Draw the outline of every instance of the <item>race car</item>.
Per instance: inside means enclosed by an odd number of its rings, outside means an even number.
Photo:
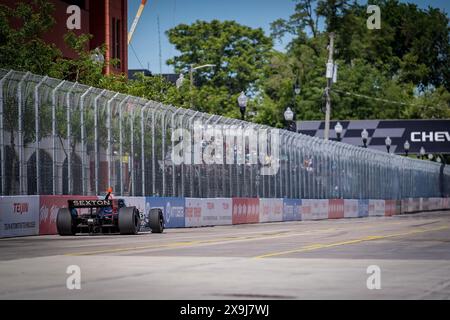
[[[110,199],[112,191],[110,188],[105,198],[97,200],[68,200],[68,208],[59,208],[56,222],[58,234],[63,236],[75,235],[77,233],[87,233],[91,234],[100,233],[119,233],[125,235],[133,235],[139,232],[141,226],[140,211],[134,206],[126,207],[124,199]],[[164,229],[164,217],[161,209],[157,208],[153,208],[149,212],[146,223],[153,233],[162,233]]]

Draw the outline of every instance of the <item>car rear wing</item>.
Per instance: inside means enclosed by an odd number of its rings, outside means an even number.
[[[110,207],[114,204],[112,204],[112,200],[108,200],[102,199],[104,200],[68,200],[68,204],[69,208],[95,208]]]

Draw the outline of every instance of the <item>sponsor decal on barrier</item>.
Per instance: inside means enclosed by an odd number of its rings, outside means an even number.
[[[398,215],[400,215],[402,213],[401,210],[401,204],[402,204],[401,200],[396,200],[396,206],[395,213],[393,214]]]
[[[376,199],[378,200],[369,200],[369,216],[385,216],[385,200],[380,200]]]
[[[328,205],[328,218],[331,219],[337,219],[344,218],[344,200],[342,199],[330,199]]]
[[[402,199],[401,202],[401,214],[408,213],[409,211],[409,198],[405,198],[407,199]]]
[[[429,205],[430,203],[429,198],[421,198],[422,211],[426,211],[430,210],[430,206]]]
[[[392,216],[396,214],[397,206],[397,200],[385,200],[385,216]]]
[[[354,199],[344,199],[344,217],[347,218],[357,218],[359,217],[358,210],[359,209],[358,200]]]
[[[358,200],[358,216],[361,217],[365,217],[369,216],[369,200],[367,199],[362,199]]]
[[[7,197],[0,197],[0,238],[7,237],[26,236],[39,234],[39,196],[9,196]]]
[[[302,200],[300,199],[284,199],[283,202],[283,221],[298,221],[302,220]]]
[[[232,225],[232,199],[228,198],[207,198],[201,199],[202,217],[202,225],[205,226],[228,225]]]
[[[198,198],[186,198],[185,201],[185,227],[195,227],[202,226],[202,199]]]
[[[259,198],[232,198],[232,205],[233,203],[232,212],[232,224],[259,223]]]
[[[443,209],[450,209],[450,203],[449,198],[443,198],[442,201],[442,205]]]
[[[328,219],[328,199],[305,199],[307,200],[302,200],[302,220],[317,220]]]
[[[160,208],[163,212],[164,216],[165,228],[178,228],[185,227],[185,198],[171,197],[146,197],[146,205],[145,212],[149,212],[151,208]]]
[[[413,206],[412,210],[413,212],[417,212],[420,211],[420,198],[413,198],[412,205]]]
[[[259,222],[272,222],[283,221],[283,199],[271,198],[259,198]]]
[[[95,200],[98,198],[94,196],[61,195],[56,196],[50,195],[43,195],[39,197],[39,235],[50,235],[57,234],[56,221],[58,212],[60,208],[68,208],[68,201],[76,199],[79,200]]]

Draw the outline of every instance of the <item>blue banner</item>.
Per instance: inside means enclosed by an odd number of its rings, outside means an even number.
[[[298,221],[302,220],[301,217],[301,206],[302,202],[301,199],[284,199],[283,202],[283,221]]]
[[[159,208],[163,211],[165,224],[165,228],[178,228],[185,227],[185,198],[167,197],[146,197],[146,211],[147,215],[151,208]]]
[[[362,199],[358,200],[358,216],[361,217],[367,217],[369,214],[369,200],[367,199]]]

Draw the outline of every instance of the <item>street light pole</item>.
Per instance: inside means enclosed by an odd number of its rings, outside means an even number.
[[[329,56],[327,66],[327,75],[326,73],[327,81],[327,86],[325,90],[326,96],[326,105],[325,124],[324,139],[327,140],[329,139],[330,122],[331,112],[331,95],[330,93],[333,76],[334,70],[333,62],[334,40],[334,36],[335,36],[333,32],[330,33]]]
[[[425,149],[423,146],[421,147],[419,152],[422,160],[423,160],[426,153]]]
[[[410,145],[407,139],[404,144],[405,156],[408,157],[409,149],[410,149]]]
[[[245,119],[245,113],[248,101],[248,99],[244,92],[241,92],[237,100],[238,100],[238,104],[240,108],[241,116],[241,120],[244,121]]]
[[[285,128],[289,131],[296,132],[296,127],[294,119],[294,113],[289,107],[285,110],[284,115],[284,117],[287,124],[287,128]]]
[[[389,136],[385,139],[385,141],[387,152],[388,153],[390,153],[390,149],[392,142],[392,141]]]
[[[339,142],[341,141],[341,135],[343,130],[343,126],[339,123],[341,122],[337,122],[337,123],[334,128],[336,133],[338,143]]]
[[[368,134],[367,130],[365,129],[364,129],[361,134],[363,145],[364,148],[367,148]]]
[[[195,67],[194,66],[193,64],[190,64],[189,72],[190,80],[190,92],[191,96],[190,101],[190,107],[192,110],[193,106],[193,99],[192,92],[194,85],[194,79],[193,75],[194,71],[204,68],[209,67],[214,67],[217,65],[213,64],[207,64]],[[176,82],[177,89],[181,87],[184,80],[184,76],[181,72],[180,75]]]

